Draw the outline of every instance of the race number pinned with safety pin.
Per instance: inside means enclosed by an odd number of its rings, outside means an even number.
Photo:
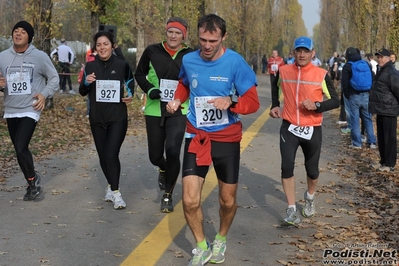
[[[163,102],[168,102],[173,100],[174,94],[178,85],[178,81],[174,80],[162,79],[160,81],[161,100]]]
[[[120,93],[121,89],[120,88],[120,81],[118,80],[96,80],[96,100],[97,102],[118,103],[120,102]]]
[[[291,133],[299,137],[304,139],[309,140],[311,139],[314,131],[314,127],[312,126],[298,126],[291,124],[288,129]]]
[[[222,125],[229,123],[228,117],[227,110],[219,110],[214,107],[212,103],[206,103],[208,101],[216,98],[220,96],[204,96],[202,97],[195,97],[194,101],[195,107],[196,118],[196,122],[198,128],[207,126]]]
[[[30,77],[29,72],[15,72],[17,73],[7,74],[7,81],[8,91],[9,95],[22,95],[31,94],[31,88]]]

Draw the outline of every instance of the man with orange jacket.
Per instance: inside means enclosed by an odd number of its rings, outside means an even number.
[[[312,38],[302,36],[296,39],[294,43],[294,49],[295,63],[281,67],[278,72],[274,83],[272,83],[272,106],[269,115],[274,118],[282,118],[283,120],[280,130],[280,151],[282,160],[281,169],[282,185],[288,202],[287,217],[282,221],[281,225],[286,226],[299,224],[300,220],[296,207],[294,169],[296,152],[299,146],[302,148],[305,159],[305,167],[307,175],[307,190],[304,195],[305,205],[302,210],[303,217],[312,217],[315,213],[315,202],[314,195],[319,175],[319,163],[322,140],[322,130],[321,126],[323,117],[321,113],[339,107],[340,102],[332,81],[325,70],[319,67],[314,66],[311,61],[315,53]],[[279,90],[280,88],[284,96],[284,108],[280,113]],[[324,97],[328,99],[323,101]]]

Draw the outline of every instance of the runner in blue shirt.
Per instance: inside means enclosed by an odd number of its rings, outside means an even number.
[[[187,115],[187,124],[182,172],[183,200],[183,206],[185,217],[197,243],[197,247],[193,251],[193,258],[188,265],[203,265],[207,262],[216,263],[222,263],[225,259],[224,255],[226,248],[226,236],[236,213],[237,205],[236,198],[240,157],[240,143],[242,136],[242,125],[238,114],[249,114],[257,111],[259,107],[259,101],[256,89],[257,83],[255,74],[243,58],[235,52],[222,46],[226,36],[226,22],[215,14],[209,14],[200,19],[198,25],[200,50],[184,55],[180,75],[180,79],[173,101],[168,102],[167,111],[173,113],[179,110],[181,103],[190,98],[189,109]],[[203,214],[201,206],[201,193],[207,172],[212,162],[216,171],[219,185],[220,221],[220,227],[213,243],[209,245],[206,239],[203,226]]]

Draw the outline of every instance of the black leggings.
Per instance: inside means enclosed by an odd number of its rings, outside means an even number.
[[[100,165],[107,180],[110,186],[112,191],[119,189],[119,181],[120,177],[121,167],[119,156],[120,149],[126,135],[127,127],[128,123],[126,118],[125,120],[112,122],[109,126],[106,127],[98,125],[93,125],[91,122],[91,129],[93,137],[100,161]]]
[[[10,136],[16,153],[18,163],[23,173],[26,180],[30,178],[35,176],[35,172],[33,158],[31,153],[29,149],[29,144],[36,127],[37,123],[35,120],[29,117],[23,117],[21,118],[8,118],[6,119]]]
[[[181,148],[186,126],[186,116],[180,116],[161,117],[149,116],[145,116],[146,124],[149,158],[151,163],[156,166],[165,171],[165,192],[170,193],[172,192],[178,177],[180,170],[180,156]]]

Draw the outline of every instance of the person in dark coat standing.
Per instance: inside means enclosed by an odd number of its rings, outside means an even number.
[[[263,55],[262,60],[262,74],[265,74],[266,72],[267,64],[267,60],[266,55]]]
[[[380,159],[379,163],[371,166],[380,171],[393,172],[396,164],[397,154],[397,117],[399,114],[399,73],[395,68],[393,63],[390,59],[390,52],[386,49],[382,47],[376,54],[379,67],[369,97],[369,108],[370,112],[376,115],[377,136]]]

